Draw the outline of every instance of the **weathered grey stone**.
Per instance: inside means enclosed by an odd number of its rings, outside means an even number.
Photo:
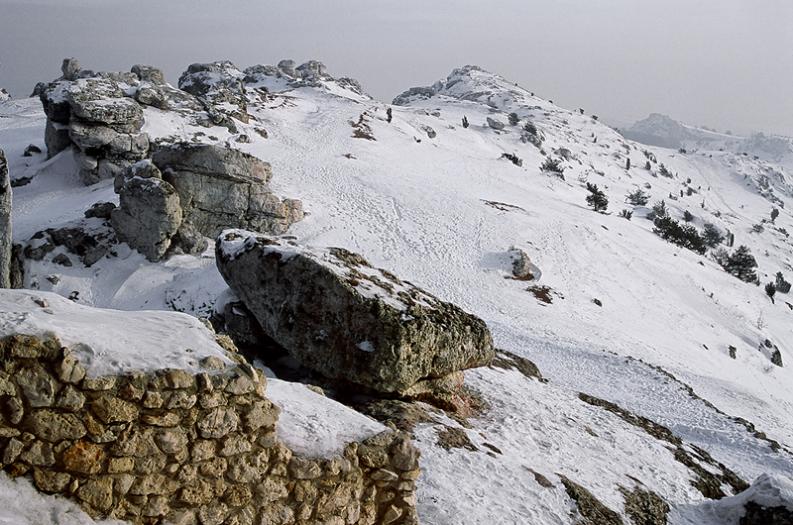
[[[0,288],[9,288],[11,285],[11,265],[13,244],[11,222],[12,198],[12,193],[7,161],[4,152],[0,148]]]
[[[143,112],[141,106],[131,98],[125,97],[118,83],[110,79],[96,78],[76,79],[69,87],[66,93],[73,117],[75,116],[83,120],[95,123],[111,125],[117,130],[130,132],[139,130],[143,123]]]
[[[178,230],[183,218],[179,196],[172,185],[162,180],[153,177],[149,178],[132,177],[126,181],[120,191],[120,207],[112,211],[111,222],[118,238],[140,252],[148,259],[152,261],[160,260],[170,247],[171,239]]]
[[[292,77],[296,76],[295,64],[294,60],[289,59],[286,59],[279,61],[277,67],[280,72],[285,75]]]
[[[52,466],[55,462],[55,458],[52,446],[50,443],[39,441],[34,441],[29,448],[20,454],[19,459],[35,466]]]
[[[462,369],[489,364],[494,356],[492,339],[485,322],[453,305],[444,302],[385,271],[374,268],[359,255],[338,248],[312,249],[291,244],[284,240],[243,231],[226,231],[219,237],[216,246],[216,258],[221,274],[235,293],[256,317],[265,332],[302,364],[332,378],[345,379],[383,392],[405,392],[422,379],[442,377]]]
[[[69,137],[69,128],[63,124],[58,123],[50,119],[48,119],[45,126],[45,143],[47,150],[47,157],[51,158],[71,146],[71,141]]]
[[[81,67],[78,60],[72,57],[73,58],[64,58],[62,64],[61,69],[63,76],[64,80],[75,80],[79,78],[79,74],[81,70]]]
[[[159,69],[149,65],[137,64],[131,67],[131,72],[137,76],[139,80],[150,82],[154,84],[165,84],[165,80],[163,72]]]
[[[11,438],[8,442],[3,453],[2,462],[7,465],[13,463],[18,457],[24,449],[24,443],[16,438]]]
[[[35,408],[52,406],[54,402],[58,386],[53,377],[40,365],[36,365],[31,367],[27,367],[17,372],[16,376],[17,382],[21,389],[30,406]]]
[[[71,475],[46,469],[35,468],[33,474],[34,483],[39,490],[46,493],[56,493],[64,491],[71,480]]]
[[[191,64],[185,72],[181,75],[178,83],[179,88],[203,100],[215,110],[244,122],[248,122],[246,90],[243,81],[244,75],[235,65],[228,61]]]
[[[162,172],[164,177],[178,192],[186,220],[203,235],[214,237],[225,227],[241,227],[276,233],[284,233],[289,225],[303,217],[302,205],[296,200],[281,200],[268,190],[267,183],[271,176],[271,169],[269,164],[240,151],[213,145],[199,144],[179,144],[158,149],[151,158]]]
[[[490,117],[486,117],[486,121],[489,127],[496,130],[502,130],[505,128],[505,124],[502,122],[498,120],[494,119]]]
[[[107,397],[103,396],[95,400],[91,404],[91,409],[94,414],[101,421],[106,424],[117,423],[128,423],[137,419],[138,415],[138,409],[136,405],[132,403],[113,397]]]

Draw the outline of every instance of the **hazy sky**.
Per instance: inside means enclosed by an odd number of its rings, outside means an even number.
[[[0,84],[17,96],[27,96],[36,82],[57,78],[62,57],[75,55],[87,69],[128,70],[133,63],[148,63],[162,67],[173,84],[189,63],[229,58],[241,67],[291,58],[300,62],[314,57],[326,63],[332,75],[356,77],[371,95],[387,101],[410,86],[431,84],[457,66],[472,63],[498,73],[566,107],[581,107],[617,122],[630,122],[657,111],[690,123],[743,132],[761,130],[793,135],[793,0],[290,0],[0,0]]]

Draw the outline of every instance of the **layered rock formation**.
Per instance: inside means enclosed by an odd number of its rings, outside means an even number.
[[[418,452],[404,434],[385,430],[358,443],[347,444],[339,455],[317,457],[295,452],[279,436],[279,408],[267,399],[265,376],[234,354],[231,360],[198,352],[189,368],[156,369],[156,355],[140,355],[143,371],[127,366],[109,374],[110,363],[85,363],[82,357],[97,354],[84,343],[66,345],[51,335],[38,335],[42,328],[29,319],[58,319],[57,329],[73,340],[80,325],[70,325],[81,313],[91,316],[90,309],[74,306],[64,307],[65,300],[51,295],[25,292],[0,292],[0,304],[28,315],[0,329],[0,406],[0,466],[11,476],[30,475],[38,490],[73,498],[93,517],[112,517],[136,523],[221,524],[416,524],[414,482],[418,475]],[[119,348],[103,358],[126,355]],[[127,330],[135,330],[136,322],[130,317]]]
[[[424,390],[429,382],[444,381],[460,382],[459,370],[489,364],[494,355],[492,339],[487,327],[482,320],[449,303],[444,302],[386,271],[372,267],[363,257],[340,248],[314,249],[299,246],[289,241],[238,230],[222,232],[216,244],[216,260],[221,273],[231,288],[254,315],[265,332],[303,365],[329,378],[350,381],[380,392],[408,395]]]
[[[120,240],[124,241],[154,262],[171,253],[198,253],[206,248],[205,236],[214,237],[224,228],[247,228],[278,234],[284,233],[291,224],[304,218],[300,200],[288,199],[282,200],[270,191],[267,184],[271,177],[271,169],[269,164],[240,151],[213,145],[184,143],[161,147],[154,154],[152,160],[141,161],[130,167],[116,179],[115,187],[120,196],[120,207],[112,211],[112,223]]]
[[[13,246],[12,245],[11,212],[12,210],[12,197],[9,172],[6,158],[2,149],[0,149],[0,288],[7,288],[11,286],[11,263]]]

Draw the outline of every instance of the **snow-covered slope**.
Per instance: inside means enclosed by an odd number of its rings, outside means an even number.
[[[274,191],[301,198],[309,215],[289,232],[305,244],[343,246],[487,320],[499,348],[536,362],[548,382],[539,382],[508,366],[472,370],[465,377],[489,407],[467,425],[439,416],[415,430],[423,454],[418,506],[424,523],[439,525],[465,523],[574,523],[577,514],[565,478],[584,487],[629,522],[622,488],[644,487],[672,505],[672,523],[692,522],[706,496],[692,484],[712,474],[715,486],[729,496],[739,489],[730,473],[748,482],[765,473],[784,477],[793,472],[792,308],[782,293],[772,305],[762,288],[727,275],[713,260],[660,240],[645,217],[649,209],[624,204],[625,193],[642,187],[656,201],[664,198],[675,219],[690,211],[698,228],[707,222],[729,231],[757,257],[762,283],[779,271],[790,274],[793,219],[785,205],[776,221],[755,232],[752,227],[791,200],[790,182],[774,164],[728,152],[680,152],[632,143],[591,116],[561,108],[500,77],[474,67],[464,67],[432,87],[408,91],[390,105],[373,100],[347,84],[327,79],[312,85],[294,85],[274,76],[263,76],[250,85],[248,111],[269,131],[267,140],[240,124],[252,141],[233,145],[272,163]],[[124,247],[89,268],[32,262],[25,285],[69,295],[78,290],[79,301],[120,309],[173,308],[205,316],[225,287],[208,252],[201,257],[177,256],[162,264],[147,263],[140,255]],[[12,177],[35,176],[15,192],[15,238],[25,242],[35,231],[77,220],[93,202],[117,199],[108,180],[87,188],[79,185],[68,151],[49,161],[20,156],[28,142],[42,144],[43,118],[34,99],[0,104],[0,143],[10,158]],[[146,108],[146,130],[153,137],[196,134],[182,115]],[[509,247],[523,248],[543,273],[538,287],[510,278]],[[587,207],[585,181],[597,184],[610,198],[609,214],[597,214]],[[467,438],[469,448],[441,447],[438,434],[449,433]],[[234,140],[224,128],[203,130],[202,141]],[[765,340],[778,347],[786,367],[772,365]],[[564,167],[564,178],[540,169],[549,157]],[[617,215],[622,208],[635,211],[630,222]],[[509,124],[509,113],[516,113],[518,125]],[[531,121],[537,132],[523,129]]]

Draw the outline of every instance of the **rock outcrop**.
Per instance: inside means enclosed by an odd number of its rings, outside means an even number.
[[[0,88],[0,102],[5,102],[11,99],[11,95],[3,88]]]
[[[0,288],[7,288],[11,286],[11,265],[13,245],[12,240],[11,215],[12,207],[12,193],[8,165],[4,152],[0,148]]]
[[[150,160],[146,159],[131,166],[115,179],[115,188],[120,196],[120,207],[112,211],[112,223],[118,237],[153,261],[160,260],[169,253],[201,253],[206,247],[205,237],[216,237],[223,228],[248,228],[276,234],[284,233],[291,224],[303,218],[302,202],[292,199],[282,200],[271,192],[267,184],[271,177],[271,169],[269,164],[240,151],[215,145],[181,143],[159,148]]]
[[[279,409],[266,395],[267,382],[263,374],[231,352],[231,359],[208,355],[196,360],[195,370],[177,368],[146,370],[123,368],[112,374],[95,374],[96,370],[82,361],[85,343],[65,345],[53,336],[10,333],[8,323],[0,328],[0,400],[3,410],[0,420],[0,466],[10,477],[29,476],[40,491],[72,498],[92,517],[122,519],[135,524],[161,523],[258,525],[287,523],[370,525],[389,523],[400,525],[416,525],[415,494],[419,454],[405,434],[388,430],[367,430],[368,437],[343,445],[336,454],[314,456],[281,439]],[[61,318],[66,300],[51,295],[20,292],[10,300],[0,292],[0,301],[18,311],[28,311],[31,319],[59,317],[59,329],[74,334],[69,325],[79,313],[92,315],[85,307],[70,306],[69,317]],[[21,327],[31,327],[23,319]]]
[[[180,89],[195,96],[204,102],[216,124],[226,126],[233,132],[237,132],[232,120],[223,119],[221,115],[233,118],[245,123],[249,121],[250,117],[247,112],[247,105],[246,90],[243,81],[245,75],[232,63],[228,61],[207,63],[192,63],[181,76],[178,84]],[[217,110],[218,114],[214,114],[213,108]]]
[[[494,356],[492,338],[484,322],[454,305],[444,302],[386,271],[375,268],[359,255],[340,248],[314,249],[299,246],[290,241],[239,230],[229,230],[221,234],[216,243],[216,260],[221,273],[233,291],[255,316],[265,333],[303,365],[329,378],[346,380],[380,392],[403,395],[425,391],[428,382],[460,382],[459,370],[489,364]]]

